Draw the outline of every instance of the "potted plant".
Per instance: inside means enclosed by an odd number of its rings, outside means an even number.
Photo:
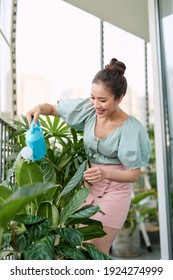
[[[133,257],[137,256],[141,254],[141,247],[140,232],[139,225],[141,225],[146,221],[153,215],[155,216],[157,213],[157,207],[154,207],[150,206],[150,199],[147,198],[149,198],[156,197],[156,193],[155,190],[148,190],[144,192],[136,194],[132,199],[130,208],[126,220],[122,229],[118,234],[114,241],[112,245],[111,252],[113,256],[122,257]]]
[[[86,160],[83,150],[81,136],[78,140],[78,131],[72,130],[64,123],[55,118],[52,123],[47,116],[47,123],[42,120],[47,146],[47,154],[45,158],[37,162],[27,161],[19,157],[11,156],[10,161],[7,179],[0,187],[0,258],[3,259],[9,256],[20,260],[77,259],[81,260],[92,259],[103,259],[107,260],[111,258],[100,251],[93,245],[87,242],[88,240],[106,235],[100,222],[92,220],[90,217],[100,210],[99,206],[87,206],[79,208],[88,195],[88,189],[83,187],[83,173],[86,167]],[[24,117],[24,122],[16,121],[17,129],[15,133],[16,145],[15,150],[18,154],[21,148],[25,146],[25,133],[28,128],[27,120]],[[80,228],[79,224],[84,224]]]

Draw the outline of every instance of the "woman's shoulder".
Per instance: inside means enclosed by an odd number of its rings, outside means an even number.
[[[148,134],[146,129],[144,125],[136,118],[132,116],[130,116],[126,121],[122,131],[121,132],[120,144],[119,149],[119,157],[122,163],[129,169],[133,169],[142,167],[147,165],[150,155],[151,151],[151,146]]]
[[[146,129],[143,123],[137,119],[137,118],[133,116],[129,116],[125,123],[125,126],[124,127],[128,129],[129,128],[133,128],[139,130],[146,130]]]
[[[133,116],[129,116],[129,118],[127,119],[122,127],[121,133],[121,137],[125,138],[126,140],[124,141],[130,141],[134,142],[136,138],[137,142],[138,140],[143,138],[143,140],[144,142],[144,139],[148,139],[148,133],[146,128],[142,122],[137,119],[137,118]]]

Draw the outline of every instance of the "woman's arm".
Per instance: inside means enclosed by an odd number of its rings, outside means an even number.
[[[108,171],[101,167],[91,167],[84,172],[84,177],[88,182],[93,183],[100,181],[104,179],[109,179],[109,180],[121,183],[127,183],[125,182],[131,183],[135,182],[138,178],[138,177],[141,173],[141,169],[140,168],[132,170],[114,171]]]
[[[39,104],[32,109],[27,112],[26,116],[28,120],[28,121],[30,124],[33,117],[34,119],[34,123],[35,125],[37,120],[39,116],[40,115],[47,115],[58,116],[58,112],[56,110],[56,105],[52,105],[47,103],[42,103],[44,104]]]

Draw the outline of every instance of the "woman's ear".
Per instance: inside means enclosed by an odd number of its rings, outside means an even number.
[[[116,102],[117,100],[117,104],[121,103],[122,99],[123,99],[124,95],[122,95],[118,98],[117,98]]]

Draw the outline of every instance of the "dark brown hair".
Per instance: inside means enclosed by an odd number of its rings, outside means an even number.
[[[115,99],[117,99],[126,94],[127,86],[127,81],[125,77],[124,78],[124,73],[126,69],[126,67],[124,63],[120,61],[119,62],[116,58],[112,58],[110,62],[110,64],[106,65],[104,69],[101,70],[97,73],[92,81],[92,83],[97,83],[95,84],[102,83],[103,83],[105,87],[107,87],[114,95]]]

